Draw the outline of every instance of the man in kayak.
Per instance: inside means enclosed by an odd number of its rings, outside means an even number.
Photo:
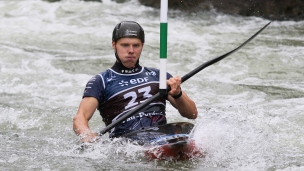
[[[83,98],[79,106],[78,111],[73,120],[73,128],[76,134],[80,137],[83,142],[93,142],[97,139],[98,134],[90,130],[88,123],[97,108],[107,126],[146,100],[159,92],[159,70],[154,68],[144,67],[139,64],[139,59],[144,45],[145,39],[144,31],[138,23],[131,21],[123,21],[114,27],[112,38],[112,47],[115,51],[116,61],[112,67],[101,73],[96,75],[89,80],[85,88]],[[197,119],[197,109],[195,104],[181,88],[181,76],[173,77],[167,72],[167,84],[171,89],[166,97],[161,97],[152,103],[148,105],[134,115],[126,119],[123,123],[119,124],[110,131],[110,137],[119,137],[125,134],[139,129],[143,127],[162,125],[167,124],[165,109],[167,100],[176,108],[182,116],[191,119]]]

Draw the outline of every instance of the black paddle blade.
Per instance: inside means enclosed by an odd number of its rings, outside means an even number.
[[[241,48],[253,39],[268,26],[271,22],[270,22],[267,24],[252,36],[238,47],[235,49],[225,54],[208,61],[198,67],[182,77],[182,82],[186,81],[187,80],[197,73],[204,69],[205,68],[225,58],[235,52]]]

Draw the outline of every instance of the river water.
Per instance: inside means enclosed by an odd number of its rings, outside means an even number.
[[[135,20],[142,25],[146,33],[146,43],[140,60],[142,65],[159,68],[159,10],[140,5],[136,0],[131,0],[124,3],[117,3],[110,0],[103,0],[103,3],[68,0],[52,3],[41,1],[0,1],[0,146],[0,170],[198,170],[278,170],[283,171],[304,170],[304,77],[304,22],[284,21],[275,21],[251,42],[237,52],[218,63],[210,66],[183,83],[182,87],[196,103],[199,111],[198,120],[188,120],[178,115],[175,109],[168,104],[167,115],[169,122],[186,121],[196,125],[192,135],[198,145],[206,155],[204,158],[195,158],[189,161],[148,161],[143,157],[143,147],[118,140],[110,141],[106,135],[102,136],[100,141],[84,150],[79,149],[80,143],[72,128],[72,119],[76,112],[86,83],[92,76],[112,66],[115,59],[111,45],[111,34],[115,25],[122,20]],[[170,10],[168,16],[168,60],[167,69],[171,74],[183,76],[199,65],[213,58],[221,55],[237,47],[270,21],[255,17],[230,16],[215,11],[186,13]],[[92,130],[99,131],[105,127],[97,111],[90,122]]]

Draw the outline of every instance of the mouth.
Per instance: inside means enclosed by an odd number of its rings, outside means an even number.
[[[126,59],[129,60],[133,60],[137,58],[131,56],[127,56]]]

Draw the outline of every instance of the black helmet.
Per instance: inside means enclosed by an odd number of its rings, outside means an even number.
[[[119,39],[125,37],[134,37],[139,38],[144,44],[145,38],[144,31],[142,27],[137,23],[133,21],[122,21],[122,22],[116,25],[113,31],[112,40],[116,42]]]

